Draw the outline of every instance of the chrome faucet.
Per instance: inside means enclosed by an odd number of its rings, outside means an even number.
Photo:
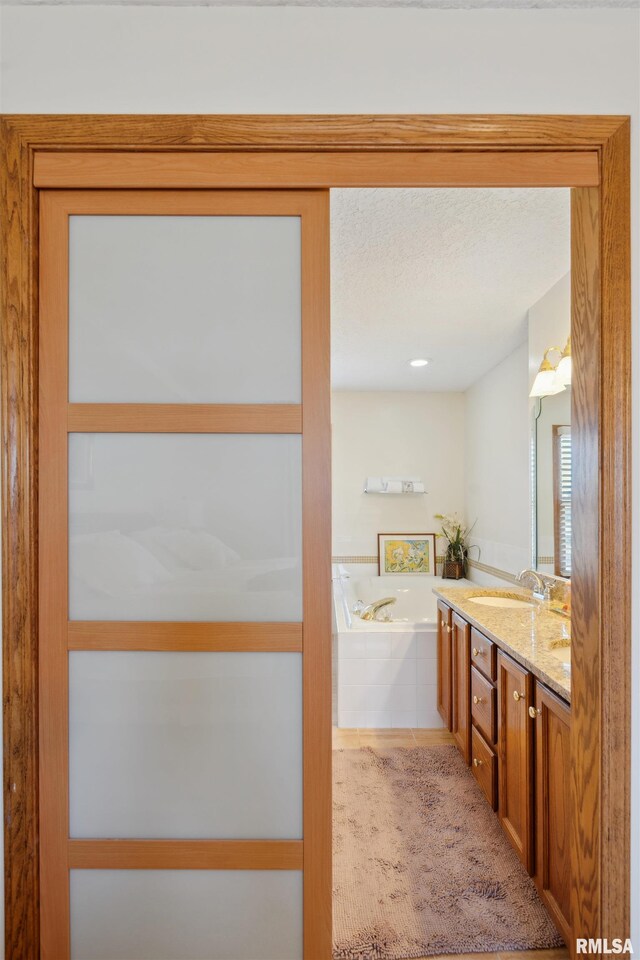
[[[396,603],[397,597],[387,597],[369,604],[363,608],[359,615],[361,619],[370,621],[375,620],[378,611],[382,608]]]
[[[517,576],[517,581],[522,583],[527,577],[534,581],[533,596],[539,599],[548,599],[549,586],[541,576],[535,571],[531,569],[524,569]]]

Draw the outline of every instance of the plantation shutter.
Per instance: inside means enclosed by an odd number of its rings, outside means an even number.
[[[571,425],[558,425],[553,427],[554,437],[554,505],[555,573],[560,576],[569,578],[571,574],[571,542],[572,538],[571,517]]]

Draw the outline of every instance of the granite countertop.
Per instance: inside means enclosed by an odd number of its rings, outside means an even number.
[[[565,656],[570,648],[570,620],[547,609],[543,603],[533,599],[529,591],[516,588],[451,587],[432,590],[438,597],[548,686],[563,699],[570,702],[571,696],[571,666],[554,656],[554,652]],[[483,595],[524,599],[534,603],[533,609],[502,608],[476,604],[469,598]],[[558,644],[554,651],[552,644]]]

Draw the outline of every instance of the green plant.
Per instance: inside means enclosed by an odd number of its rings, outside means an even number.
[[[468,538],[475,523],[468,527],[456,512],[451,514],[436,514],[435,518],[439,520],[441,524],[441,536],[447,540],[447,544],[446,561],[462,561],[466,560],[468,553]]]

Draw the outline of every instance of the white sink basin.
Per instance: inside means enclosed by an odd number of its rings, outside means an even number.
[[[533,602],[507,597],[491,596],[486,595],[482,596],[472,597],[468,601],[487,606],[516,609],[530,609],[534,606]]]

